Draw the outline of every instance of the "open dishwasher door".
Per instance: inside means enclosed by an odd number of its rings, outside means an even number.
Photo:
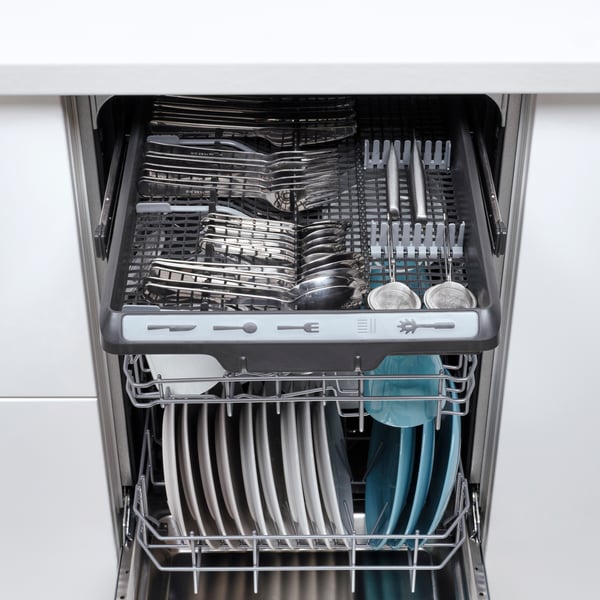
[[[515,161],[521,98],[507,99],[502,112],[487,98],[417,97],[202,97],[110,98],[97,113],[87,98],[70,104],[78,135],[92,143],[82,145],[87,190],[88,240],[99,257],[91,272],[98,273],[98,342],[108,352],[105,425],[113,430],[118,460],[110,459],[106,467],[123,486],[125,501],[115,509],[123,518],[122,556],[117,599],[210,597],[383,598],[402,590],[421,598],[467,598],[488,596],[480,542],[479,484],[488,476],[481,458],[496,399],[489,396],[494,353],[503,326],[501,276]],[[391,277],[418,298],[418,305],[390,305],[375,311],[367,299]],[[453,296],[444,306],[426,300],[429,289],[451,283],[468,289],[473,300],[467,306]]]

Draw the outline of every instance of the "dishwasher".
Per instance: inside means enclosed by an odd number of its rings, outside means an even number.
[[[520,174],[529,100],[520,96],[327,95],[295,96],[164,96],[146,97],[79,97],[65,100],[73,149],[88,291],[108,479],[121,558],[116,599],[259,598],[484,598],[489,596],[482,551],[492,482],[511,280],[518,229],[518,199],[512,197],[513,182]]]

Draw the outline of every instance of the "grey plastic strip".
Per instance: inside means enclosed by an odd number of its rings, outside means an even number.
[[[187,315],[160,314],[154,315],[125,315],[122,320],[122,336],[129,342],[197,342],[201,341],[228,342],[293,342],[300,341],[331,342],[396,341],[428,341],[475,338],[479,332],[478,314],[474,311],[436,312],[411,312],[401,313],[329,314],[311,315],[295,313]]]

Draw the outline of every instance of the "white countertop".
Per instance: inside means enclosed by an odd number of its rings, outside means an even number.
[[[230,93],[359,92],[488,92],[600,92],[600,36],[597,31],[600,11],[595,0],[548,1],[508,0],[493,5],[481,0],[382,1],[374,3],[354,1],[304,0],[293,3],[283,0],[157,1],[104,0],[91,6],[81,1],[61,0],[41,4],[33,0],[21,0],[10,7],[10,14],[0,15],[3,25],[0,40],[0,94]]]

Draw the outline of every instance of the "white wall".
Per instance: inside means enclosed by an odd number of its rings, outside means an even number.
[[[486,553],[492,600],[598,598],[598,540],[600,536],[600,393],[598,389],[600,370],[600,264],[600,199],[598,155],[600,139],[600,97],[542,96],[537,102],[525,203],[523,241],[520,256],[496,476]]]

